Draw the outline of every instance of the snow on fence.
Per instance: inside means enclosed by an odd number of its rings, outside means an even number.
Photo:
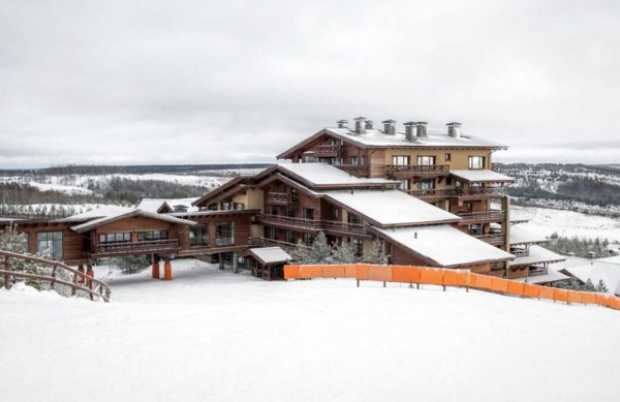
[[[284,267],[284,279],[342,278],[355,278],[359,287],[360,281],[378,281],[383,282],[384,286],[389,282],[414,284],[418,287],[424,284],[442,286],[445,290],[447,286],[469,288],[493,292],[505,295],[551,300],[555,302],[564,302],[568,304],[594,304],[620,310],[620,298],[600,293],[587,292],[548,287],[490,276],[473,273],[467,270],[463,270],[394,265],[388,266],[365,264],[344,264],[340,265],[288,265]]]
[[[91,300],[100,299],[106,302],[110,300],[111,291],[107,285],[103,282],[93,278],[92,273],[84,273],[61,262],[44,258],[21,254],[9,251],[0,250],[0,275],[3,279],[4,286],[8,289],[18,280],[24,280],[35,283],[39,285],[46,285],[62,294],[74,296],[80,292],[89,296]],[[35,272],[26,272],[15,267],[20,261],[34,263],[41,265]]]

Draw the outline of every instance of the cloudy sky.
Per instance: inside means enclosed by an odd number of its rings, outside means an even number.
[[[523,0],[405,1],[173,1],[0,0],[0,167],[28,167],[78,163],[194,163],[266,161],[291,144],[338,119],[364,115],[374,119],[425,120],[437,128],[452,120],[463,121],[464,131],[510,145],[512,150],[496,155],[503,160],[590,162],[619,162],[620,148],[620,1]]]

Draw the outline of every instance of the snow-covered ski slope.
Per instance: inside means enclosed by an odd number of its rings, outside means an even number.
[[[150,280],[148,271],[124,277],[99,268],[97,275],[112,284],[112,302],[108,304],[38,293],[30,289],[0,290],[0,379],[3,401],[224,401],[551,401],[617,401],[617,374],[620,370],[620,312],[593,306],[573,306],[453,289],[444,292],[430,285],[417,290],[395,284],[365,283],[357,289],[353,280],[325,280],[274,282],[261,281],[246,275],[223,272],[196,260],[174,261],[175,279],[171,282]]]

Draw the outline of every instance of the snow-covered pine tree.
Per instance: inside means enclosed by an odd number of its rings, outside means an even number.
[[[345,264],[349,263],[353,263],[357,261],[355,246],[354,247],[353,243],[347,240],[343,240],[341,244],[335,247],[333,251],[333,259],[334,263],[341,263]]]
[[[591,279],[589,278],[588,278],[583,287],[583,290],[590,291],[595,291],[596,289]],[[577,290],[579,290],[578,287]]]
[[[0,233],[0,250],[10,251],[15,253],[24,254],[28,254],[27,241],[27,236],[23,233],[18,233],[15,226],[11,225],[1,232]],[[33,262],[15,258],[10,258],[11,270],[34,274],[41,274],[42,269],[38,264]],[[31,281],[26,281],[26,284],[39,289],[41,288],[39,284]],[[4,287],[4,276],[0,274],[0,282]]]
[[[362,261],[367,263],[384,265],[388,263],[388,258],[384,250],[383,244],[377,239],[376,239],[370,243],[369,247],[366,247],[363,252]]]
[[[305,264],[310,263],[309,249],[300,238],[297,243],[295,248],[292,253],[293,260],[297,263],[301,264]]]
[[[608,293],[608,289],[605,283],[601,278],[597,284],[596,291],[604,293]]]
[[[309,255],[310,263],[317,264],[326,263],[328,264],[333,262],[332,255],[332,247],[328,244],[326,236],[323,232],[319,232],[315,238],[309,251]]]

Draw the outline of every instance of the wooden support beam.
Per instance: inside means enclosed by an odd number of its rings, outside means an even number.
[[[11,285],[10,284],[10,276],[9,272],[11,269],[11,267],[9,263],[9,256],[5,254],[4,259],[4,268],[6,272],[4,276],[4,284],[6,289],[10,289]]]
[[[164,263],[164,279],[167,280],[172,280],[172,267],[170,259],[166,259]]]

